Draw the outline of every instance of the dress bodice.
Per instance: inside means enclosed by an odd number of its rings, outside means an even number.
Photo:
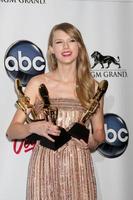
[[[60,99],[55,98],[57,99],[50,99],[51,108],[52,107],[56,107],[58,110],[57,120],[56,123],[57,125],[62,127],[66,129],[70,129],[68,128],[75,122],[79,122],[83,113],[85,112],[85,109],[78,100],[74,99],[58,98]],[[44,117],[43,106],[43,102],[38,100],[35,104],[35,110],[37,114],[37,117],[38,119],[42,119]]]

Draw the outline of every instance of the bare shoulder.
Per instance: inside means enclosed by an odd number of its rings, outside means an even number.
[[[43,83],[46,84],[47,82],[47,78],[48,74],[47,76],[48,73],[44,74],[42,74],[32,77],[28,83],[27,86],[37,87],[41,84]]]
[[[29,81],[26,86],[26,90],[30,89],[31,88],[35,88],[39,83],[39,77],[37,76],[33,77],[29,80]]]
[[[30,90],[32,92],[33,90],[35,94],[37,90],[38,92],[38,88],[39,88],[41,84],[45,84],[46,86],[47,87],[51,81],[52,76],[51,73],[52,72],[49,72],[45,73],[32,77],[28,83],[25,89],[26,94],[28,91],[28,94]]]

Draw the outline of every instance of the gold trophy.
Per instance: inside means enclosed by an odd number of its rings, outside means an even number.
[[[96,93],[92,99],[91,98],[90,104],[87,110],[83,116],[81,118],[80,122],[83,123],[89,118],[90,118],[90,116],[94,114],[100,105],[100,100],[102,96],[103,96],[106,91],[108,87],[108,82],[107,80],[103,80],[98,84],[98,88]]]
[[[16,102],[16,106],[24,112],[26,116],[26,122],[28,123],[35,120],[36,118],[36,114],[34,108],[33,110],[33,106],[30,102],[30,98],[26,96],[25,95],[24,93],[19,79],[16,79],[15,82],[15,88],[18,96],[18,100]],[[30,108],[31,110],[29,114],[28,111]],[[32,117],[31,119],[29,115],[31,114],[31,118]]]
[[[58,114],[58,110],[57,107],[54,107],[50,105],[50,102],[47,88],[46,87],[44,84],[41,84],[39,88],[39,92],[41,97],[43,101],[43,109],[45,116],[45,120],[48,121],[52,121],[55,125],[56,123],[57,118]]]
[[[44,111],[46,114],[46,120],[49,121],[49,120],[53,122],[55,125],[56,123],[56,122],[58,115],[58,108],[56,107],[51,106],[50,103],[49,98],[48,91],[45,85],[43,84],[41,84],[39,88],[39,92],[43,100],[44,104]],[[60,131],[61,131],[59,136],[54,136],[49,134],[54,140],[54,142],[51,141],[44,137],[41,137],[40,142],[41,145],[48,148],[55,150],[57,150],[59,148],[71,139],[71,135],[66,132],[66,130],[61,127],[59,127]]]
[[[26,139],[28,139],[30,143],[37,141],[35,140],[40,140],[40,144],[45,147],[55,150],[59,148],[67,142],[73,137],[79,139],[83,139],[87,144],[89,136],[89,131],[84,125],[86,121],[87,120],[96,112],[100,104],[100,100],[106,91],[108,86],[108,81],[104,80],[99,83],[97,91],[93,98],[92,98],[90,102],[91,102],[86,112],[83,114],[79,123],[74,123],[72,127],[67,132],[64,128],[60,127],[59,128],[61,131],[60,136],[56,136],[50,135],[55,141],[56,142],[53,142],[42,136],[38,136],[38,135],[34,133]],[[37,115],[34,109],[33,105],[30,104],[30,99],[26,96],[25,95],[22,89],[22,87],[19,80],[17,78],[15,82],[18,99],[16,102],[17,106],[25,113],[27,123],[33,122],[38,120]],[[43,101],[43,105],[44,119],[40,119],[40,120],[51,121],[55,124],[57,119],[58,113],[58,108],[54,107],[51,106],[49,98],[48,91],[45,85],[41,84],[39,88],[40,97],[41,96]],[[28,109],[32,109],[30,113],[28,113]]]
[[[97,110],[100,105],[100,100],[102,96],[103,96],[106,91],[108,87],[108,81],[104,80],[102,81],[98,84],[98,88],[95,95],[94,96],[91,100],[89,106],[87,110],[82,116],[79,122],[80,123],[75,123],[68,132],[71,136],[76,138],[80,140],[81,139],[82,139],[87,143],[88,143],[89,135],[89,130],[85,127],[84,123],[85,125],[86,120],[88,120]]]
[[[23,89],[21,83],[19,79],[16,79],[15,82],[15,86],[16,92],[18,96],[18,100],[16,102],[16,107],[23,111],[25,113],[26,117],[26,122],[29,123],[36,121],[38,121],[37,117],[37,113],[35,111],[34,107],[30,102],[30,98],[25,95],[23,91]],[[27,143],[33,144],[36,143],[37,140],[40,140],[40,136],[34,133],[33,134],[29,136],[24,140],[26,140],[26,144]],[[29,111],[30,108],[30,113]],[[42,118],[41,120],[43,120]]]
[[[37,113],[35,111],[34,107],[30,102],[30,98],[26,96],[25,95],[24,93],[19,79],[16,79],[15,82],[15,86],[18,97],[18,100],[16,102],[17,107],[23,111],[25,113],[26,117],[26,122],[28,123],[40,120],[44,120],[48,121],[50,120],[54,123],[56,123],[56,121],[58,113],[58,109],[55,107],[51,107],[50,104],[48,93],[47,89],[44,84],[41,84],[39,88],[39,92],[42,98],[43,102],[43,106],[44,118],[42,119],[37,119]],[[28,110],[31,109],[30,113],[29,114]]]
[[[21,84],[19,79],[16,79],[15,81],[15,85],[18,97],[18,99],[16,102],[17,107],[18,107],[25,113],[26,117],[26,122],[28,123],[37,121],[42,120],[46,121],[50,121],[55,124],[56,124],[56,122],[58,114],[58,108],[56,107],[51,106],[50,103],[48,92],[48,91],[45,85],[43,84],[40,85],[39,90],[40,95],[43,101],[43,108],[44,118],[42,119],[38,119],[37,117],[37,113],[36,113],[33,105],[31,105],[29,97],[25,96],[24,92],[23,92]],[[58,128],[61,130],[60,136],[55,136],[48,134],[56,141],[54,142],[53,142],[47,139],[46,137],[40,136],[35,133],[32,134],[26,138],[27,143],[34,143],[38,140],[40,140],[40,143],[41,145],[51,149],[56,150],[64,144],[71,139],[71,136],[61,127]],[[31,109],[31,111],[29,114],[28,110]]]

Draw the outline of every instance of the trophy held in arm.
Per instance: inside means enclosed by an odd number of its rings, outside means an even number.
[[[87,110],[82,116],[79,122],[80,123],[76,123],[71,127],[72,128],[68,131],[71,136],[76,138],[80,140],[81,139],[85,141],[87,143],[88,143],[89,135],[89,130],[84,126],[86,125],[84,125],[87,120],[95,113],[100,105],[100,101],[102,97],[106,91],[108,87],[108,81],[105,80],[101,81],[98,85],[98,87],[96,93],[92,99],[90,101],[89,108],[88,106]]]
[[[44,106],[44,110],[46,114],[46,120],[49,121],[49,119],[52,123],[56,124],[56,122],[58,115],[58,108],[56,107],[51,106],[50,103],[49,98],[48,91],[45,85],[43,84],[41,84],[39,88],[39,92],[43,100]],[[54,136],[49,134],[54,140],[54,142],[51,141],[44,137],[41,137],[40,142],[41,145],[45,147],[49,148],[53,150],[56,150],[62,146],[71,139],[71,135],[66,132],[66,130],[61,127],[59,127],[60,131],[61,131],[59,136]]]
[[[86,112],[81,116],[80,122],[74,123],[71,128],[67,132],[64,128],[60,127],[59,127],[61,131],[60,136],[56,136],[50,135],[55,141],[53,142],[42,136],[38,136],[38,135],[34,133],[26,138],[31,142],[38,140],[40,140],[40,144],[45,147],[49,148],[53,150],[57,150],[59,148],[71,139],[72,137],[80,140],[81,139],[85,141],[87,144],[89,137],[89,131],[84,125],[86,121],[87,120],[95,113],[100,104],[100,100],[106,91],[108,86],[108,81],[104,80],[99,83],[98,88],[95,95],[94,96],[91,100]],[[22,88],[20,84],[20,82],[17,78],[16,82],[16,86],[18,95],[19,98],[17,102],[16,102],[19,108],[25,112],[27,124],[34,121],[37,121],[36,116],[37,116],[35,111],[33,105],[30,104],[30,99],[23,94]],[[48,91],[45,85],[41,84],[39,88],[39,92],[43,102],[44,119],[40,119],[42,120],[51,121],[55,124],[58,116],[58,108],[54,107],[53,108],[50,104],[49,98]],[[30,113],[32,117],[32,119],[27,112],[27,111],[30,107],[31,111]]]
[[[22,110],[25,114],[26,116],[26,122],[28,123],[37,121],[42,120],[46,121],[50,121],[55,124],[56,124],[56,122],[58,114],[58,108],[56,107],[51,106],[50,103],[49,98],[48,91],[45,85],[43,84],[40,85],[39,90],[40,95],[43,101],[43,108],[44,118],[42,119],[37,119],[37,115],[33,105],[30,104],[30,100],[29,97],[25,96],[24,92],[23,92],[21,84],[19,79],[16,79],[15,81],[15,85],[18,96],[18,100],[16,102],[17,107]],[[40,140],[40,144],[45,147],[55,150],[56,150],[59,148],[71,139],[71,135],[66,132],[62,127],[59,127],[61,131],[60,136],[54,136],[49,134],[55,141],[53,142],[47,139],[46,137],[40,136],[35,133],[32,134],[26,138],[26,142],[29,143],[36,143],[37,140]],[[28,113],[28,111],[30,108],[32,112]]]
[[[28,97],[24,94],[22,86],[19,79],[16,79],[15,82],[15,86],[16,92],[18,96],[18,100],[16,102],[16,106],[25,113],[26,117],[26,122],[29,123],[36,121],[37,121],[37,115],[33,106],[30,102],[30,98]],[[29,136],[25,139],[26,143],[31,144],[37,143],[35,142],[40,139],[40,136],[36,134],[33,133],[33,134]],[[30,108],[30,112],[28,111]]]

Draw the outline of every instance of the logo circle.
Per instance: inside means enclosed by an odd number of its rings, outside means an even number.
[[[106,137],[105,142],[99,146],[98,151],[103,155],[108,158],[113,158],[118,157],[124,153],[127,147],[128,143],[129,135],[128,130],[126,124],[123,119],[119,116],[115,114],[109,113],[111,114],[105,114],[104,117],[104,122]]]
[[[6,71],[9,77],[14,80],[17,78],[20,79],[22,85],[25,86],[32,77],[42,73],[44,73],[45,67],[45,63],[46,63],[42,52],[38,46],[33,43],[29,41],[25,40],[21,40],[14,43],[8,48],[6,53],[5,56],[4,63]]]

